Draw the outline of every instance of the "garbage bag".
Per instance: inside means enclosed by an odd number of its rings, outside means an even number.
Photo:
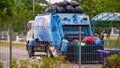
[[[79,3],[75,1],[71,1],[70,4],[72,7],[76,7],[79,6]]]
[[[48,7],[45,11],[45,13],[48,13],[57,12],[57,4],[53,4],[52,6]]]
[[[75,13],[84,13],[83,9],[79,6],[75,8]]]
[[[67,1],[65,1],[57,3],[57,6],[62,7],[64,7],[71,4]]]
[[[60,13],[64,13],[65,11],[66,10],[62,7],[57,6],[59,7],[57,7],[57,12]]]
[[[70,5],[68,5],[65,7],[65,11],[68,13],[73,13],[75,9]]]

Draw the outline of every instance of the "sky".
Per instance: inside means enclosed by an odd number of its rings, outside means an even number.
[[[47,1],[53,4],[57,2],[65,1],[63,0],[46,0]],[[65,0],[67,1],[72,1],[70,0]]]

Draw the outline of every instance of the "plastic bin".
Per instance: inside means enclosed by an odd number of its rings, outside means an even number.
[[[84,45],[86,46],[81,46],[81,63],[100,63],[100,53],[96,51],[99,49],[103,50],[104,48],[104,46],[96,46],[88,45]],[[72,45],[73,47],[74,62],[75,61],[79,61],[79,46],[77,43],[76,45]]]
[[[104,64],[104,58],[105,58],[113,54],[116,54],[120,52],[120,50],[97,50],[100,54],[100,58],[102,63]]]

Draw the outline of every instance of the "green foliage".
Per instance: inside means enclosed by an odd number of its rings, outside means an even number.
[[[117,68],[118,65],[120,65],[120,53],[118,54],[114,54],[108,57],[107,59],[111,68]],[[106,64],[108,64],[107,62]]]
[[[34,16],[35,16],[40,13],[43,13],[46,8],[46,7],[38,5],[40,4],[35,1],[34,5],[35,7],[34,15],[33,17],[33,0],[1,0],[0,5],[0,26],[1,28],[4,24],[8,29],[8,25],[11,23],[12,23],[14,27],[13,28],[16,32],[16,29],[19,29],[15,27],[18,27],[20,25],[25,25],[29,20],[33,20],[34,18]],[[48,2],[45,1],[41,1],[46,4]]]
[[[31,64],[32,68],[39,68],[39,65],[35,63],[33,63]]]
[[[3,64],[4,63],[0,62],[0,68],[3,68]]]
[[[62,57],[50,58],[44,57],[41,59],[34,59],[20,60],[16,59],[18,58],[14,58],[13,57],[12,62],[11,68],[30,68],[28,67],[33,68],[61,68],[61,65],[62,63],[63,65],[65,61],[64,57],[65,59],[65,57],[60,56]],[[66,65],[62,66],[64,68],[73,68],[73,66],[68,64],[69,65],[65,64]],[[0,61],[0,68],[3,68],[3,65]]]
[[[20,68],[29,68],[29,64],[30,64],[28,60],[20,60]]]
[[[99,21],[95,23],[95,28],[94,32],[98,34],[98,35],[102,35],[100,34],[103,33],[103,32],[109,35],[110,35],[112,27],[112,23],[110,22],[99,22]]]
[[[43,3],[48,5],[49,3],[45,0],[34,0],[35,1],[34,6],[35,10],[34,8],[34,15],[33,12],[33,0],[2,0],[0,2],[0,27],[3,27],[4,24],[7,29],[9,27],[7,26],[11,23],[13,23],[14,28],[13,26],[14,31],[18,32],[17,31],[17,29],[20,29],[16,27],[20,26],[18,25],[23,25],[28,24],[26,23],[30,20],[33,20],[36,15],[39,14],[44,13],[44,10],[49,6],[40,6],[39,2],[40,3]],[[102,12],[120,12],[119,8],[120,10],[120,0],[77,0],[80,4],[84,10],[84,12],[90,16],[90,19],[94,17],[96,15]],[[119,27],[119,26],[114,24],[114,25]]]
[[[11,68],[17,68],[18,67],[17,58],[13,58],[11,64]]]
[[[42,59],[43,63],[42,68],[60,68],[60,64],[64,61],[64,57],[57,57],[55,58],[44,58]]]
[[[64,68],[73,68],[73,66],[69,65],[65,65]]]
[[[103,12],[120,12],[120,10],[117,9],[120,9],[120,3],[119,5],[120,1],[120,0],[79,0],[80,5],[81,5],[84,10],[85,13],[89,15],[90,15],[90,19],[94,17],[96,15]]]
[[[120,0],[78,0],[80,1],[77,0],[80,4],[84,10],[84,12],[90,16],[90,20],[91,19],[95,16],[103,12],[120,12],[120,10],[117,9],[120,9],[120,3],[119,5],[120,1]],[[114,27],[119,29],[120,31],[120,24],[119,26],[120,22],[113,22],[103,21],[99,21],[95,23],[95,26],[100,28],[100,27],[104,28],[102,27],[108,27],[109,28]],[[103,29],[101,30],[97,31],[99,30],[95,31],[96,32],[99,34],[101,34],[101,32],[102,30],[107,31]],[[111,31],[112,30],[106,30],[108,31],[104,33],[107,33],[109,35]]]

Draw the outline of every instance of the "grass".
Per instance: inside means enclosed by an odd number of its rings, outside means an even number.
[[[3,64],[4,63],[0,62],[0,68],[3,68]]]
[[[117,39],[110,39],[109,44],[110,45],[106,46],[106,40],[105,43],[105,47],[108,48],[119,48],[120,50],[120,46],[118,45],[120,45],[120,41]]]
[[[12,47],[17,48],[25,48],[26,47],[26,43],[24,42],[15,42],[13,40],[12,44]],[[8,41],[3,41],[1,39],[0,43],[0,46],[5,47],[9,47],[10,46],[10,42]]]

